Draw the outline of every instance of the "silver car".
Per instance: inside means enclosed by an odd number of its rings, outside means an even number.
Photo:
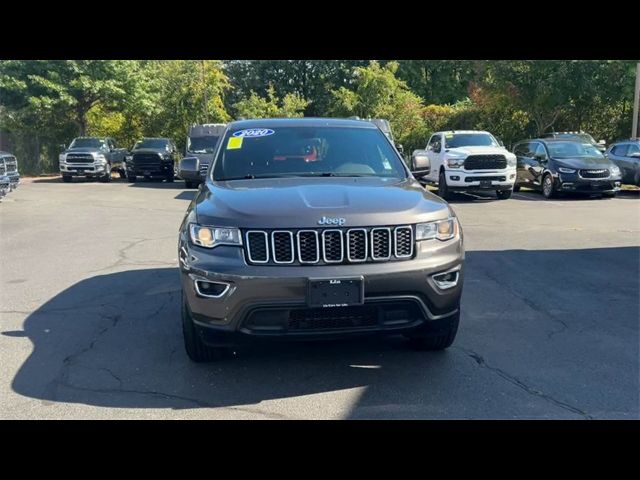
[[[640,139],[617,142],[610,145],[605,154],[608,158],[620,168],[622,176],[622,183],[636,185],[640,186]]]

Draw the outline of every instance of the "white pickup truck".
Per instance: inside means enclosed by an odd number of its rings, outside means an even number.
[[[484,131],[449,131],[437,132],[432,135],[424,151],[416,150],[413,154],[413,158],[417,156],[428,156],[430,167],[430,173],[420,179],[420,181],[438,186],[438,194],[445,200],[450,197],[451,192],[462,191],[483,191],[492,190],[496,192],[498,199],[507,199],[511,196],[516,177],[516,156],[508,151],[491,133]]]

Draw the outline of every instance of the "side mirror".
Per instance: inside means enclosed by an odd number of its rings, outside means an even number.
[[[430,161],[426,150],[414,150],[412,154],[411,161],[411,170],[413,174],[416,178],[419,178],[429,174],[430,172]]]
[[[402,144],[396,144],[395,146],[399,153],[404,153],[404,149]]]
[[[200,163],[198,157],[188,157],[181,160],[179,166],[179,175],[182,179],[190,181],[201,181],[200,168]]]
[[[630,154],[630,157],[635,158],[640,158],[640,152],[634,152]]]

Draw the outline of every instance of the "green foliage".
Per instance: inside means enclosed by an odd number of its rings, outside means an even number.
[[[400,61],[263,60],[215,61],[211,60],[147,61],[46,60],[41,61],[0,61],[0,130],[11,134],[24,171],[37,172],[56,170],[59,145],[80,134],[113,136],[121,146],[129,147],[142,136],[170,136],[182,149],[188,127],[194,123],[227,122],[237,117],[356,116],[388,119],[398,142],[408,151],[424,147],[431,132],[446,129],[482,129],[491,131],[508,145],[523,138],[536,136],[548,130],[584,130],[608,142],[629,136],[636,62],[622,61],[533,61],[404,60]]]
[[[423,138],[426,134],[425,124],[422,118],[422,100],[408,88],[407,84],[395,76],[399,66],[397,62],[389,62],[384,65],[372,60],[367,67],[354,67],[353,84],[352,88],[340,87],[332,92],[334,98],[329,111],[336,116],[357,116],[365,118],[384,118],[389,120],[396,140],[408,149],[412,149],[423,143]]]
[[[288,93],[280,101],[272,84],[268,86],[266,98],[259,96],[255,91],[251,91],[249,96],[240,100],[235,103],[234,107],[237,117],[250,118],[267,118],[290,117],[302,117],[308,102],[297,93]]]

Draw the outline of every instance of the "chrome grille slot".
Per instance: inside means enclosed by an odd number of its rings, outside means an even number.
[[[371,231],[371,258],[374,260],[388,260],[391,256],[391,232],[390,228],[373,228]]]
[[[297,247],[298,259],[300,263],[318,263],[320,260],[320,249],[318,232],[314,230],[301,230],[297,232]]]
[[[266,232],[262,231],[249,231],[246,233],[247,253],[248,258],[251,263],[267,263],[269,260],[268,236]]]
[[[397,227],[394,230],[394,255],[398,258],[410,258],[413,254],[413,245],[414,245],[412,228],[407,226]]]
[[[271,244],[274,263],[294,263],[294,240],[293,233],[289,231],[274,231],[271,235]]]
[[[344,257],[343,238],[341,230],[324,230],[322,233],[322,249],[324,262],[329,263],[339,263],[343,261]]]
[[[363,228],[364,229],[351,229],[347,231],[347,257],[350,262],[365,262],[368,256],[367,234],[367,230]]]

